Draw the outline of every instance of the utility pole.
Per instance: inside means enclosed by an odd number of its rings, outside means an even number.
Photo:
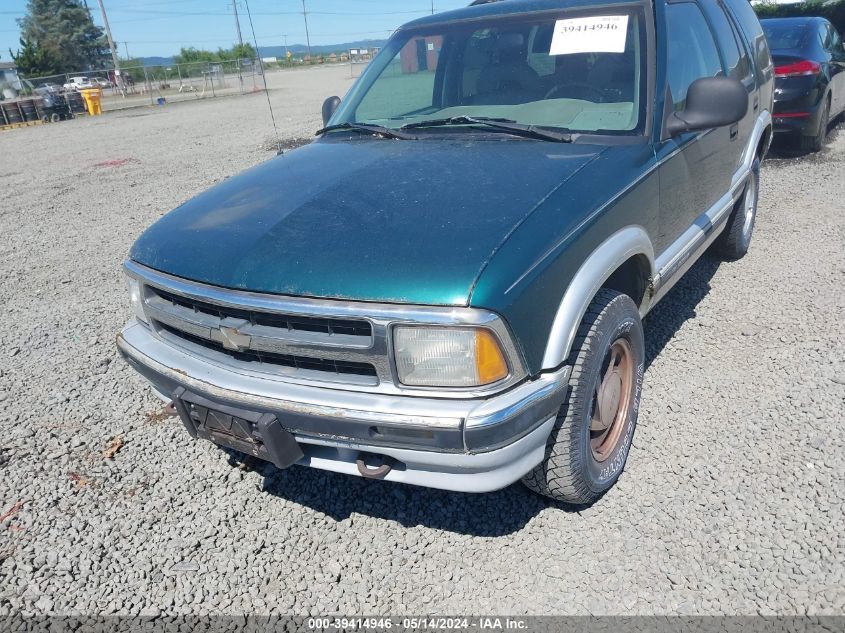
[[[313,62],[311,47],[309,30],[305,0],[302,0],[303,14],[305,26],[309,63]]]
[[[241,29],[239,19],[237,4],[237,0],[232,0],[232,4],[233,8],[239,44],[237,66],[238,68],[239,82],[242,94],[243,92],[243,78],[241,70],[241,58],[243,50],[243,43]],[[257,50],[255,54],[259,54]]]
[[[288,40],[288,35],[283,35],[285,43],[284,45],[285,47],[285,58],[287,61],[288,55],[289,57]]]
[[[431,14],[434,15],[435,11],[435,4],[434,0],[432,0],[431,3]]]
[[[128,41],[124,41],[124,42],[126,57],[127,60],[131,60],[131,58],[128,47]]]
[[[111,53],[115,74],[116,83],[120,88],[123,95],[126,97],[125,84],[121,75],[117,51],[115,45],[110,28],[105,8],[102,0],[98,0]]]
[[[232,4],[233,8],[239,45],[241,51],[243,47],[243,43],[241,29],[239,21],[239,17],[237,5],[237,0],[232,0]]]

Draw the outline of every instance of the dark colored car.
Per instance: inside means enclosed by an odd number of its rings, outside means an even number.
[[[41,117],[44,122],[60,122],[58,121],[74,118],[70,105],[63,95],[57,94],[44,94],[41,100],[40,111]]]
[[[119,351],[180,417],[189,434],[289,467],[296,464],[372,478],[467,492],[492,491],[522,479],[531,490],[578,505],[595,501],[614,484],[624,468],[638,418],[646,362],[642,319],[711,245],[722,258],[739,259],[748,251],[756,220],[760,164],[770,145],[773,68],[762,28],[747,0],[503,0],[427,17],[400,27],[346,96],[324,102],[325,127],[315,141],[224,182],[165,216],[137,240],[125,265],[134,317],[118,337]]]
[[[825,19],[816,17],[806,18],[771,18],[761,21],[775,65],[774,129],[777,134],[787,134],[800,137],[801,149],[815,152],[820,151],[827,136],[829,126],[845,109],[845,49],[842,38],[830,22]]]

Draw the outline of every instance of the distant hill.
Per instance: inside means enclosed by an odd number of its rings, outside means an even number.
[[[174,64],[174,57],[162,57],[154,56],[152,57],[147,57],[139,58],[143,63],[146,67],[153,66],[168,66]]]
[[[314,55],[324,55],[335,53],[347,52],[351,49],[372,48],[382,48],[387,41],[383,39],[372,39],[328,45],[312,45],[311,50]],[[284,45],[278,46],[263,46],[258,48],[260,57],[271,57],[284,58],[286,49]],[[140,58],[145,66],[169,66],[175,63],[173,57],[151,56]],[[308,47],[303,44],[292,44],[288,48],[294,55],[302,55],[307,53]]]
[[[347,52],[351,49],[372,48],[381,48],[386,44],[386,39],[372,39],[328,45],[312,45],[311,50],[313,55],[323,55],[333,53]],[[263,46],[259,48],[260,57],[275,57],[282,58],[285,54],[285,48],[283,44],[280,46]],[[307,46],[302,44],[289,45],[288,50],[295,54],[302,54],[307,53]]]

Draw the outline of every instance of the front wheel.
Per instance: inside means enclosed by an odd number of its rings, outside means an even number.
[[[523,479],[524,484],[533,491],[561,502],[577,505],[591,505],[614,485],[624,469],[637,421],[645,362],[644,337],[638,309],[631,297],[611,290],[601,290],[591,304],[577,335],[570,362],[573,368],[568,393],[548,442],[544,461]]]

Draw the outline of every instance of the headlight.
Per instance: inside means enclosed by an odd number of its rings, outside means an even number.
[[[496,336],[489,330],[482,328],[466,328],[399,326],[394,329],[394,354],[400,382],[409,386],[446,387],[475,387],[491,384],[509,376],[509,369]]]
[[[130,304],[134,314],[138,320],[144,323],[148,323],[148,320],[145,314],[143,306],[143,301],[140,284],[137,280],[131,277],[127,277],[127,286],[130,297]]]

